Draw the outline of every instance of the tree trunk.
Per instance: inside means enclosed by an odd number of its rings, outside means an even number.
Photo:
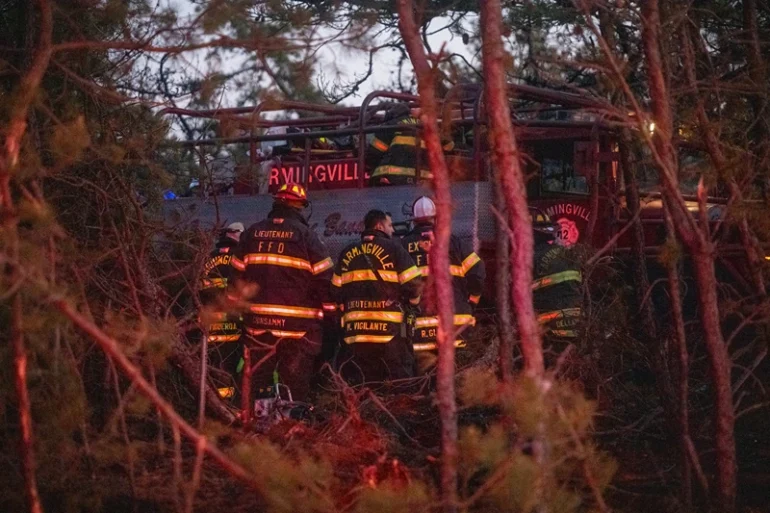
[[[675,380],[675,392],[671,397],[672,407],[668,408],[675,416],[680,447],[681,495],[682,502],[686,511],[692,511],[692,475],[688,448],[692,443],[689,431],[689,404],[688,400],[689,386],[689,358],[682,305],[680,278],[677,261],[665,261],[669,294],[671,305],[671,317],[673,328],[673,339],[676,346],[677,360],[677,370]],[[667,234],[669,244],[675,244],[675,230],[668,209],[664,204],[664,215]],[[660,356],[664,361],[666,368],[671,360],[669,350]]]
[[[455,360],[454,296],[450,271],[449,248],[451,233],[451,202],[450,179],[441,143],[438,122],[439,106],[436,98],[434,78],[437,64],[432,68],[425,53],[414,17],[412,0],[398,0],[399,28],[417,77],[423,129],[422,138],[426,145],[430,167],[433,174],[433,186],[437,211],[434,243],[431,248],[430,271],[434,283],[439,321],[437,342],[438,346],[437,390],[441,424],[442,457],[441,464],[441,489],[443,510],[448,513],[457,510],[457,467],[459,456],[457,442],[458,434],[454,381]]]
[[[642,40],[646,63],[652,110],[656,127],[653,146],[659,164],[663,188],[662,192],[678,235],[691,255],[697,281],[699,310],[716,398],[715,419],[716,426],[715,441],[717,457],[717,477],[716,498],[721,512],[732,513],[735,509],[736,481],[736,462],[734,438],[734,415],[730,382],[731,361],[721,330],[718,306],[717,285],[714,269],[714,248],[708,236],[708,225],[701,222],[700,227],[688,210],[680,191],[677,175],[677,161],[672,141],[673,133],[673,117],[660,52],[661,23],[658,0],[648,0],[642,3]],[[701,211],[701,219],[705,219],[706,213]]]
[[[706,334],[705,338],[710,359],[710,372],[715,394],[715,415],[716,431],[715,438],[717,465],[716,490],[718,502],[722,511],[729,513],[735,510],[736,484],[736,472],[737,464],[735,451],[734,430],[735,419],[731,383],[731,373],[732,363],[722,336],[717,303],[716,282],[713,253],[703,253],[692,254],[695,273],[698,284],[698,301],[702,326]]]
[[[7,245],[8,262],[4,267],[11,284],[11,289],[15,288],[24,277],[19,268],[20,258],[18,223],[19,218],[11,191],[11,181],[17,164],[24,134],[26,130],[29,110],[50,61],[52,41],[53,23],[51,4],[46,0],[36,0],[40,18],[36,20],[31,10],[27,25],[27,34],[38,33],[36,48],[27,48],[33,59],[19,82],[17,94],[12,98],[10,117],[4,131],[5,138],[0,149],[0,216],[4,221],[4,235]],[[23,309],[21,293],[23,287],[10,296],[12,308],[11,342],[13,354],[13,376],[18,399],[20,432],[19,451],[28,509],[32,513],[43,513],[36,482],[31,405],[27,383],[27,356],[24,344]]]
[[[545,371],[540,333],[534,310],[531,290],[533,258],[533,234],[527,200],[524,174],[520,164],[517,145],[512,126],[503,62],[504,56],[501,33],[502,16],[500,0],[486,0],[480,4],[480,19],[482,31],[482,58],[485,77],[485,90],[493,164],[499,173],[513,239],[513,253],[511,261],[512,289],[511,295],[519,334],[526,374],[539,379]]]
[[[497,277],[496,296],[499,337],[498,365],[501,379],[506,382],[510,381],[513,375],[513,358],[514,334],[511,304],[511,276],[508,264],[510,260],[511,248],[510,228],[508,222],[507,211],[505,207],[505,198],[502,192],[500,176],[496,171],[494,175],[495,183],[495,198],[498,211],[500,215],[497,219],[496,268]]]

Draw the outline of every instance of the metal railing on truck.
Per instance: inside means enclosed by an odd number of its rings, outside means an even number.
[[[366,134],[393,131],[413,131],[419,145],[422,124],[400,126],[383,124],[376,114],[388,105],[371,105],[376,98],[405,102],[411,107],[419,107],[419,96],[388,91],[375,91],[366,96],[360,107],[342,107],[293,101],[263,101],[256,106],[206,110],[195,110],[179,108],[161,109],[160,114],[216,119],[224,124],[233,123],[251,130],[249,135],[177,142],[181,146],[217,146],[227,144],[249,143],[250,164],[255,165],[261,160],[257,156],[257,143],[275,141],[301,141],[304,146],[301,181],[306,186],[310,179],[311,146],[314,139],[358,135],[357,148],[340,151],[337,155],[358,152],[354,155],[359,171],[356,187],[361,188],[365,185]],[[457,125],[473,126],[474,139],[472,155],[475,181],[484,180],[481,126],[486,124],[483,106],[483,88],[477,84],[460,84],[449,90],[441,106],[441,135],[450,136]],[[606,109],[608,105],[598,100],[573,94],[523,85],[511,85],[508,90],[512,97],[522,102],[543,103],[559,107],[532,107],[519,111],[544,112],[549,110]],[[590,131],[610,128],[604,123],[529,119],[524,121],[513,119],[517,125],[542,130],[565,129]],[[260,118],[261,113],[288,110],[321,114],[321,116],[289,120],[269,120]],[[255,135],[254,130],[279,126],[305,128],[311,131],[287,134]],[[416,168],[420,166],[421,152],[417,152]],[[339,123],[349,123],[349,127],[339,129]],[[380,123],[369,124],[376,118]],[[564,136],[562,131],[555,137]]]

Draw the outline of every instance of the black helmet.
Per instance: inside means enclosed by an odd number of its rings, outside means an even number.
[[[558,232],[557,230],[558,226],[550,218],[545,212],[538,208],[534,207],[529,207],[535,239],[537,241],[548,241],[555,240]]]
[[[390,105],[387,109],[385,115],[385,121],[389,121],[400,118],[406,116],[410,114],[410,108],[408,103],[399,102]]]

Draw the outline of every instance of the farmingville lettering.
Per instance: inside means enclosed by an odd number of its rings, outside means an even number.
[[[585,206],[568,203],[561,203],[546,208],[545,210],[546,214],[550,217],[561,215],[571,215],[576,216],[589,222],[589,211]]]
[[[230,263],[231,259],[231,255],[228,254],[224,255],[219,255],[209,260],[205,263],[203,271],[204,275],[206,275],[210,272],[216,267],[222,265],[227,267]]]
[[[355,246],[342,256],[341,255],[343,271],[347,271],[352,261],[358,257],[364,255],[370,255],[378,260],[383,270],[389,270],[394,268],[394,263],[390,261],[391,256],[387,253],[383,247],[378,244],[370,242],[366,242],[356,246]]]
[[[341,182],[354,181],[358,180],[358,165],[354,162],[340,162],[336,163],[330,163],[310,164],[309,182]],[[276,168],[272,168],[270,178],[269,185],[278,185],[283,183],[296,182],[302,182],[303,165]],[[369,179],[368,173],[365,173],[365,178]]]

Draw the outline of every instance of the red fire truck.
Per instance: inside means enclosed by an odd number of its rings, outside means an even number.
[[[430,191],[420,186],[368,187],[366,163],[367,139],[376,132],[395,128],[383,124],[383,110],[395,101],[419,107],[419,96],[377,90],[367,96],[360,107],[317,105],[291,101],[267,101],[252,107],[199,111],[166,108],[164,114],[214,119],[223,137],[181,143],[193,147],[223,147],[238,145],[248,148],[248,160],[237,165],[237,179],[228,186],[229,194],[205,194],[166,202],[167,213],[177,222],[195,221],[211,228],[239,220],[247,225],[265,217],[273,203],[268,193],[287,181],[304,183],[310,192],[309,222],[334,255],[361,232],[363,215],[372,207],[391,212],[396,223],[407,224],[412,201]],[[566,245],[583,244],[601,247],[621,231],[612,252],[619,258],[631,251],[631,231],[623,230],[629,221],[619,157],[618,129],[602,119],[608,105],[596,98],[520,85],[512,85],[510,106],[529,177],[527,187],[530,206],[558,224],[558,235]],[[455,140],[455,149],[446,154],[453,180],[453,233],[471,239],[488,266],[493,271],[497,235],[492,172],[486,150],[484,103],[481,87],[472,85],[455,86],[444,98],[440,126],[443,135]],[[654,257],[664,242],[661,197],[652,178],[642,186],[642,214],[645,253]],[[727,242],[719,245],[719,265],[736,283],[748,287],[741,244]],[[260,149],[262,145],[279,143],[284,152],[266,171]],[[709,198],[709,212],[713,219],[722,215],[725,199]],[[683,163],[695,169],[704,160],[688,156]],[[260,191],[257,184],[260,171],[268,186]],[[495,283],[495,272],[488,272],[490,293]],[[689,198],[693,211],[698,208],[694,196]],[[282,126],[282,134],[264,133]],[[414,126],[418,145],[421,127]]]

